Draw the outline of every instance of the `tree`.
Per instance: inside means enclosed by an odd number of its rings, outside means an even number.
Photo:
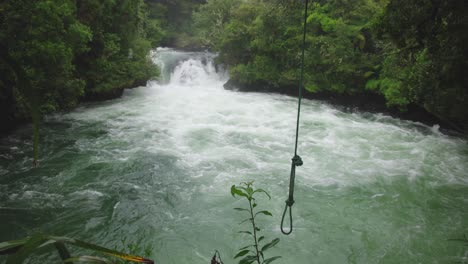
[[[468,84],[465,70],[468,66],[467,61],[468,49],[466,45],[468,38],[468,20],[466,16],[468,7],[464,1],[454,0],[445,1],[439,0],[409,1],[391,0],[375,28],[381,39],[389,42],[384,48],[384,60],[378,78],[368,84],[368,88],[380,90],[386,97],[389,104],[397,105],[403,108],[410,103],[415,103],[422,106],[427,110],[445,120],[465,129],[468,129],[468,118],[466,114],[468,110]]]

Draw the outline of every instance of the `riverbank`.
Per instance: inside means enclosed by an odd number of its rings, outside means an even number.
[[[119,87],[114,89],[111,89],[105,92],[95,93],[91,93],[86,95],[81,99],[76,107],[66,110],[71,111],[83,103],[94,102],[98,102],[116,99],[121,97],[125,89],[131,89],[143,86],[145,86],[149,80],[135,80],[132,85]],[[2,112],[7,114],[1,117],[0,123],[3,125],[0,128],[0,138],[5,137],[12,133],[19,127],[23,125],[27,124],[31,122],[31,118],[26,113],[22,113],[25,115],[14,116],[14,111],[9,115],[7,110]],[[8,104],[2,106],[3,109],[8,109]],[[63,111],[65,110],[60,110],[55,112]],[[12,105],[15,102],[11,102]]]
[[[456,125],[443,120],[425,110],[425,109],[415,104],[408,105],[406,111],[402,111],[396,107],[388,107],[384,96],[371,91],[353,94],[340,94],[328,92],[319,92],[313,93],[305,89],[303,91],[303,98],[313,100],[323,101],[332,105],[346,112],[362,111],[366,112],[387,114],[392,117],[410,121],[417,122],[430,126],[438,126],[441,132],[448,135],[459,136],[463,136],[463,130]],[[247,84],[238,82],[230,78],[224,85],[224,89],[245,92],[251,92],[274,93],[297,97],[299,88],[290,86],[288,87],[273,87],[263,83]]]

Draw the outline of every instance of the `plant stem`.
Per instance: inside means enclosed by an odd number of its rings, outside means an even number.
[[[255,248],[256,252],[257,263],[260,264],[260,253],[258,249],[258,246],[256,234],[256,227],[254,217],[252,204],[251,199],[248,199],[250,208],[251,220],[253,228],[253,235],[255,244]]]

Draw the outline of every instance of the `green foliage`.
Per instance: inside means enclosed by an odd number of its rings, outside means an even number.
[[[109,0],[84,0],[80,1],[68,0],[40,0],[36,1],[18,0],[5,0],[0,3],[0,41],[1,45],[0,68],[2,72],[0,79],[0,101],[3,114],[0,122],[10,123],[20,119],[29,119],[33,121],[33,147],[35,165],[38,157],[39,124],[41,115],[56,111],[74,108],[84,98],[88,99],[114,97],[124,88],[135,86],[159,74],[158,69],[151,62],[148,55],[151,48],[160,38],[157,23],[146,23],[148,16],[144,0],[123,0],[119,1]],[[152,34],[152,38],[146,39],[147,34]]]
[[[167,46],[186,49],[201,48],[203,44],[194,35],[192,13],[206,0],[170,0],[144,0],[148,8],[148,26],[147,33],[148,37],[152,42],[154,48],[156,45]]]
[[[421,1],[412,0],[408,1],[392,0],[388,5],[375,25],[374,30],[381,40],[389,43],[383,46],[384,60],[379,75],[379,80],[392,79],[397,79],[398,84],[391,87],[385,87],[381,86],[379,90],[384,94],[390,103],[404,105],[411,103],[418,104],[434,114],[442,118],[468,128],[468,119],[466,114],[468,110],[468,92],[466,88],[468,84],[464,72],[467,67],[467,51],[468,19],[466,15],[468,6],[462,1],[443,1],[439,0],[431,1],[427,0]]]
[[[403,111],[411,104],[417,104],[439,117],[468,129],[468,86],[465,71],[467,67],[468,7],[463,1],[421,0],[324,0],[310,2],[307,19],[308,27],[305,49],[305,75],[304,86],[308,91],[347,94],[371,92],[380,93],[386,98],[388,106],[396,106]],[[194,15],[195,31],[204,42],[219,53],[219,62],[229,65],[231,77],[236,83],[272,87],[293,87],[299,82],[299,74],[304,5],[302,1],[267,1],[253,0],[245,1],[209,0]]]
[[[219,7],[224,1],[208,1],[194,17],[196,27],[202,38],[207,38],[207,43],[220,52],[219,58],[220,62],[230,65],[231,78],[240,83],[251,84],[255,83],[266,84],[272,87],[297,85],[299,77],[300,55],[302,43],[302,31],[303,3],[287,1],[253,1],[231,1],[231,5],[222,5],[224,9]],[[374,43],[369,32],[369,22],[382,7],[380,4],[367,0],[360,0],[356,3],[340,1],[315,2],[309,7],[307,20],[309,25],[306,47],[305,88],[314,92],[326,90],[341,93],[352,93],[362,91],[367,78],[365,74],[371,70],[379,59],[374,52]]]
[[[77,59],[78,71],[87,80],[86,91],[88,98],[94,95],[107,94],[113,90],[134,86],[135,83],[154,77],[158,73],[148,56],[149,51],[154,43],[158,38],[157,24],[153,22],[147,23],[148,14],[143,0],[103,1],[89,0],[81,2],[78,12],[80,21],[89,27],[94,33],[94,37],[90,44],[91,49]],[[150,41],[145,39],[147,32],[155,33]]]
[[[226,23],[231,19],[233,9],[238,6],[242,2],[239,0],[208,0],[205,4],[200,7],[193,15],[194,25],[198,36],[205,45],[211,46],[215,45],[220,42],[222,37],[224,34]]]
[[[114,263],[114,262],[104,258],[92,256],[82,256],[72,257],[65,245],[70,245],[84,249],[89,250],[116,258],[122,260],[140,263],[155,263],[151,260],[127,254],[82,241],[66,237],[59,237],[46,235],[38,233],[24,239],[4,242],[0,243],[0,255],[9,255],[5,264],[19,264],[24,262],[27,258],[31,257],[34,252],[42,248],[51,248],[52,245],[58,252],[64,263],[82,262],[89,263]],[[129,249],[137,249],[134,247],[129,247]]]
[[[41,108],[33,111],[45,111],[74,106],[84,91],[84,81],[77,76],[73,62],[74,57],[87,50],[86,45],[92,35],[89,28],[79,22],[74,15],[76,11],[73,1],[6,1],[2,2],[3,15],[1,20],[0,41],[6,46],[8,55],[27,73],[22,77],[29,80],[30,86],[27,91],[19,91],[24,94],[35,93]],[[25,94],[26,100],[31,101],[31,97]]]
[[[148,57],[148,53],[157,38],[158,27],[156,23],[145,23],[147,18],[146,7],[143,0],[103,1],[94,0],[78,1],[39,0],[41,1],[7,0],[0,4],[1,13],[0,20],[0,42],[5,46],[6,52],[26,73],[22,78],[27,79],[30,84],[24,91],[18,87],[18,76],[6,75],[1,77],[2,90],[19,89],[19,95],[9,99],[19,105],[22,96],[29,104],[33,98],[29,95],[34,93],[34,100],[38,100],[38,109],[33,110],[45,113],[74,107],[83,96],[90,97],[94,94],[131,86],[137,81],[148,79],[159,73]],[[11,68],[11,64],[1,60],[2,67]],[[145,39],[147,32],[153,33],[151,41]]]
[[[233,208],[237,211],[247,213],[247,218],[240,223],[251,222],[251,231],[239,231],[239,233],[247,235],[253,239],[253,244],[240,248],[234,258],[241,258],[238,264],[247,264],[255,262],[259,264],[267,264],[282,257],[278,256],[269,258],[265,258],[264,252],[278,244],[281,239],[276,238],[267,243],[263,242],[261,247],[261,242],[266,238],[263,236],[258,236],[261,230],[258,226],[256,220],[259,215],[272,216],[271,212],[264,210],[258,210],[257,205],[256,194],[264,193],[269,199],[271,199],[270,195],[263,189],[253,189],[253,182],[249,182],[247,183],[243,183],[239,186],[232,185],[231,189],[231,193],[233,197],[237,196],[244,197],[247,201],[250,207],[246,208]]]

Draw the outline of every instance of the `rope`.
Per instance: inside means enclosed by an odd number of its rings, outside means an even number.
[[[299,88],[298,103],[296,130],[295,145],[294,156],[292,159],[290,178],[289,190],[289,194],[288,199],[285,203],[286,203],[282,217],[281,224],[281,232],[286,235],[291,234],[293,230],[292,209],[294,202],[294,191],[295,173],[296,167],[303,165],[303,162],[301,158],[297,153],[298,145],[299,127],[300,115],[302,96],[304,73],[304,66],[305,48],[306,34],[307,18],[308,4],[309,0],[305,0],[305,5],[304,17],[303,36],[302,46],[301,67],[301,71]],[[286,214],[289,207],[289,231],[285,231],[284,226],[284,222]]]

